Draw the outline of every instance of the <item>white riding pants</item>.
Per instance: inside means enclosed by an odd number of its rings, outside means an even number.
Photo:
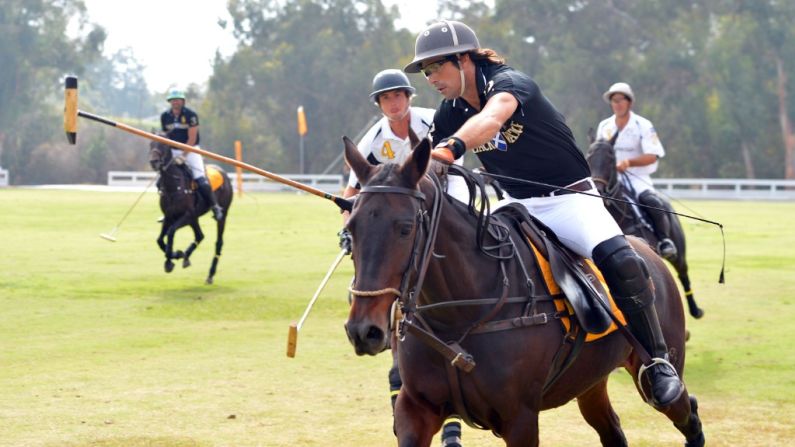
[[[576,193],[547,197],[539,197],[524,199],[517,199],[509,196],[497,204],[495,209],[509,203],[518,202],[525,206],[530,214],[535,217],[552,230],[558,238],[565,246],[583,257],[592,258],[593,249],[602,242],[616,236],[624,234],[605,207],[596,188],[592,186],[591,190],[585,191],[598,197]]]
[[[626,185],[624,186],[631,187],[635,192],[635,198],[639,197],[644,191],[650,190],[654,191],[654,189],[651,177],[648,175],[630,173],[620,176],[620,181]]]
[[[190,169],[194,180],[200,179],[200,178],[205,176],[205,169],[203,159],[200,155],[194,152],[189,152],[174,148],[172,148],[172,157],[182,156]]]
[[[447,175],[447,186],[446,193],[452,197],[465,204],[469,204],[469,191],[465,181],[462,177],[454,175]]]

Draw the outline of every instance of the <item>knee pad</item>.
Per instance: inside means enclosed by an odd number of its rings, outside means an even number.
[[[654,298],[649,286],[649,280],[650,276],[645,262],[629,244],[623,236],[617,236],[601,243],[594,249],[593,255],[594,261],[601,271],[610,290],[619,307],[625,312],[632,313],[639,311],[651,304]]]
[[[662,200],[660,198],[654,191],[650,190],[645,190],[638,198],[639,202],[642,204],[659,208],[665,209],[666,207]]]

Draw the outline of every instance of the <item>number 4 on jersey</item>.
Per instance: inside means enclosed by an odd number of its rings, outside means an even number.
[[[391,147],[391,146],[390,142],[386,141],[385,141],[382,147],[381,151],[381,155],[386,157],[389,159],[393,159],[395,158],[395,154]]]

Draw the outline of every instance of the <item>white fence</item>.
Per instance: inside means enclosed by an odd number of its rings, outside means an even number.
[[[8,170],[2,169],[0,167],[0,187],[5,187],[9,185],[9,174]]]
[[[654,178],[654,185],[661,192],[671,197],[681,199],[744,200],[795,200],[795,180],[758,180],[736,179],[670,179]],[[315,175],[279,174],[284,177],[316,188],[332,194],[340,194],[344,187],[343,175]],[[155,176],[155,172],[109,171],[108,176],[108,186],[126,186],[145,187]],[[273,181],[253,173],[243,173],[243,192],[261,192],[294,191],[292,187]],[[236,189],[236,172],[229,173],[232,184]],[[2,177],[0,177],[0,185],[2,185]]]
[[[342,175],[313,175],[291,174],[278,174],[283,177],[333,194],[340,194],[344,186]],[[157,173],[144,171],[139,172],[131,171],[108,171],[108,186],[128,186],[146,187]],[[271,180],[254,173],[244,173],[242,176],[243,192],[263,192],[296,191],[292,187]],[[233,188],[237,188],[237,174],[233,172],[228,172]]]
[[[795,180],[768,180],[730,179],[662,179],[656,178],[652,180],[657,190],[671,197],[683,199],[739,200],[795,200]]]

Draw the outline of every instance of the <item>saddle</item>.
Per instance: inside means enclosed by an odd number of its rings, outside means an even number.
[[[216,166],[212,165],[207,165],[205,168],[205,174],[210,184],[212,192],[214,192],[219,189],[223,185],[225,181],[220,169]],[[185,178],[189,181],[190,191],[195,191],[199,188],[193,177],[192,172],[189,166],[184,162],[184,158],[178,157],[175,161],[176,165]],[[157,186],[159,190],[160,187],[160,180],[158,178]]]
[[[525,236],[525,241],[536,256],[540,268],[550,293],[554,293],[556,285],[564,293],[568,309],[577,319],[587,334],[603,334],[615,327],[612,318],[605,309],[605,305],[617,313],[617,310],[601,280],[601,274],[591,261],[576,254],[564,246],[549,228],[528,213],[526,208],[520,204],[514,203],[502,207],[494,213],[494,216],[510,222]],[[620,322],[623,315],[619,315]],[[602,304],[596,301],[601,300]]]

